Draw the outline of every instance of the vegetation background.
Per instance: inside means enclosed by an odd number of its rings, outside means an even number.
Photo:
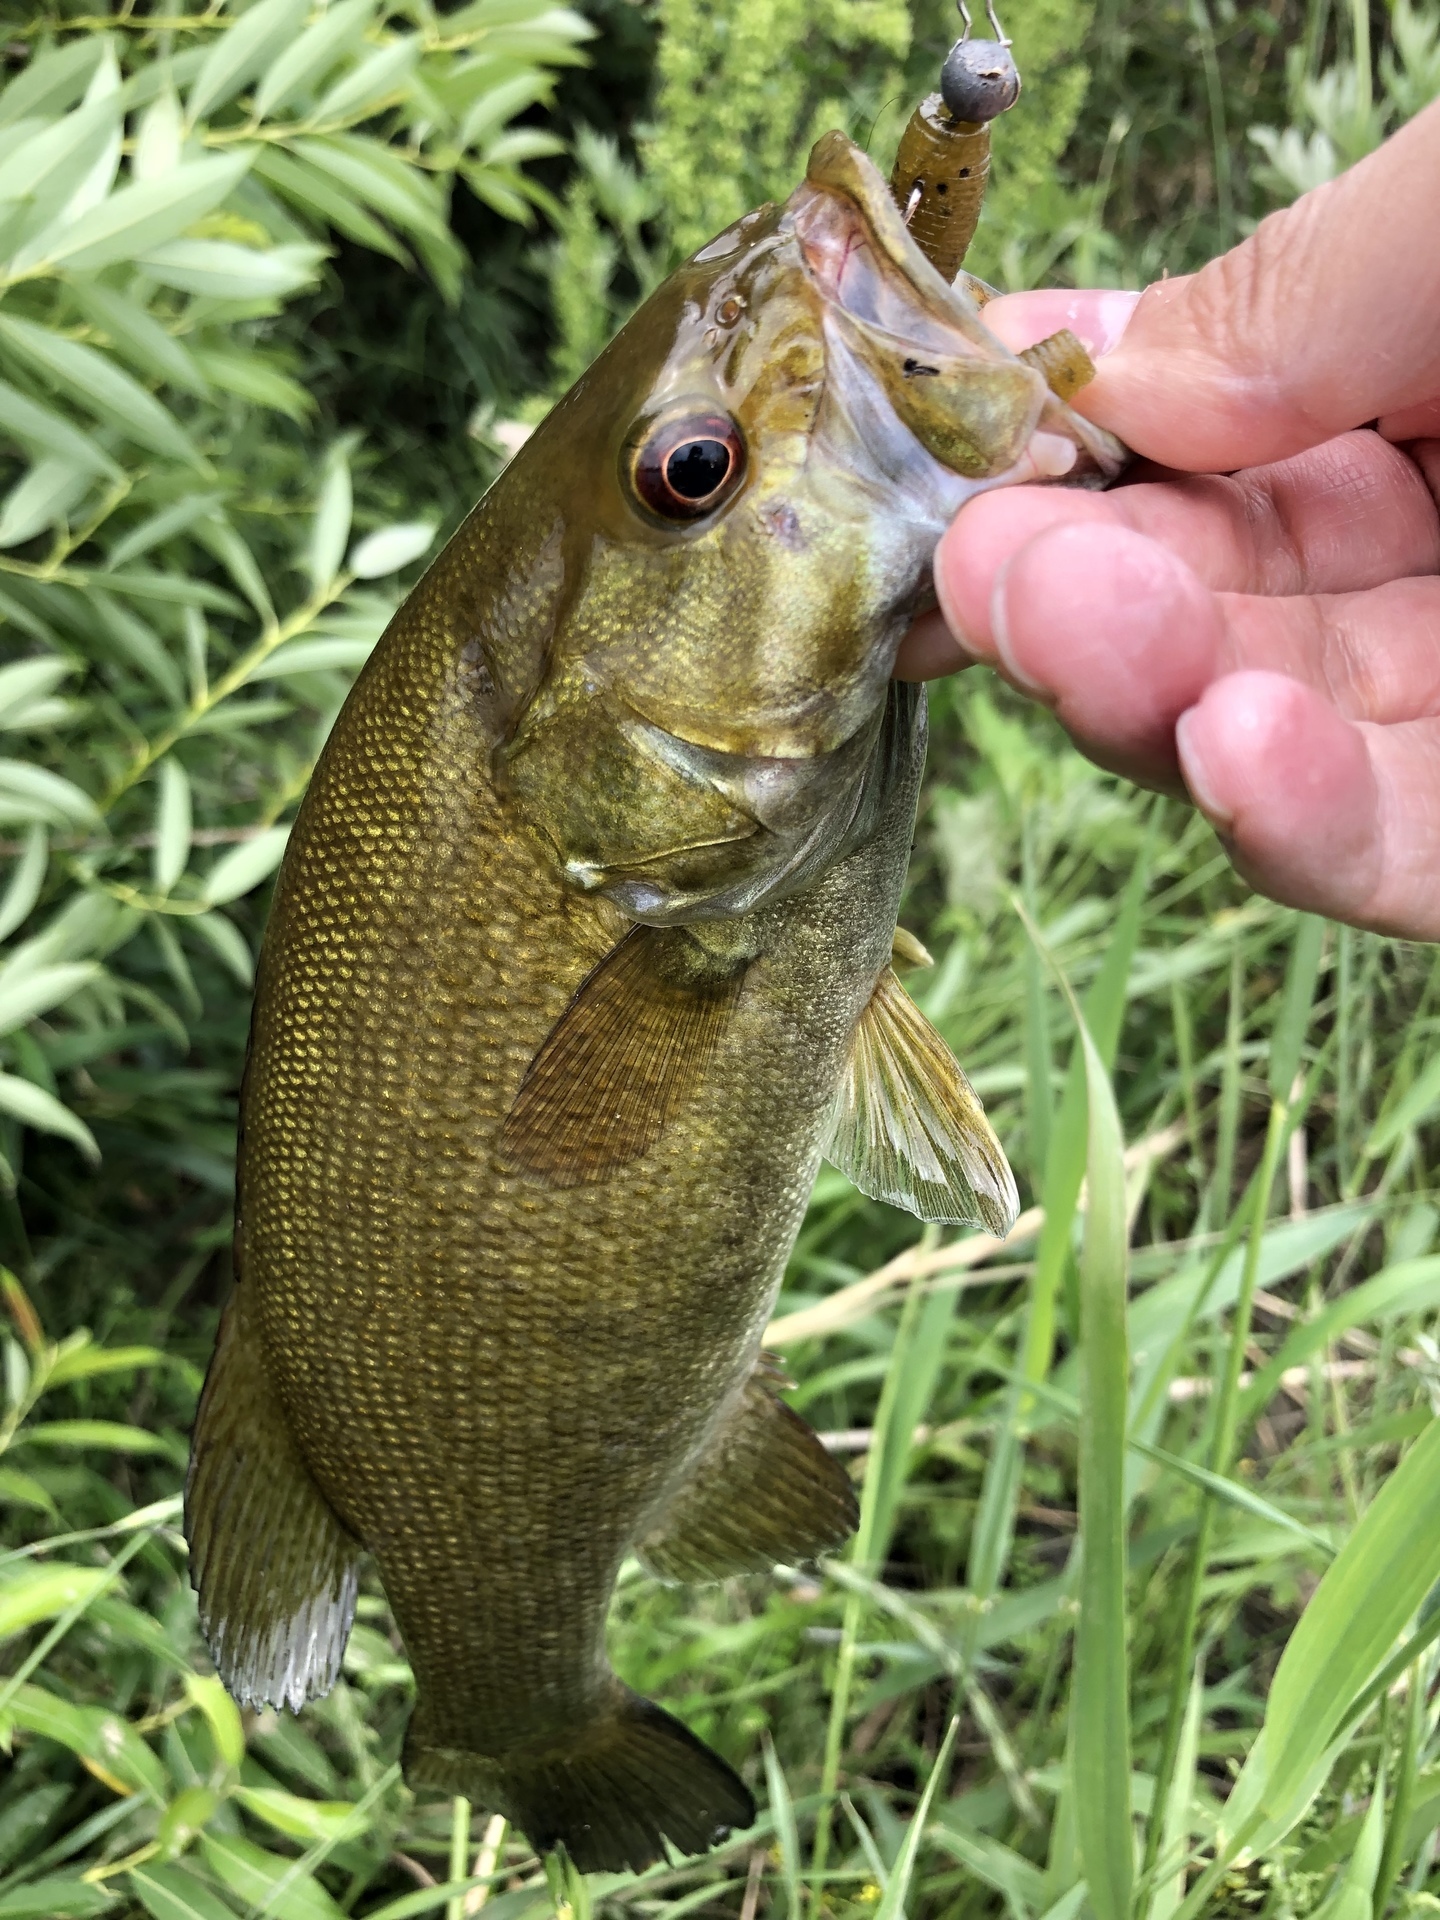
[[[1201,1911],[1360,1920],[1435,1909],[1440,1743],[1432,1697],[1440,1558],[1437,965],[1432,954],[1311,922],[1245,895],[1202,824],[1099,773],[982,675],[942,688],[907,917],[938,958],[911,985],[971,1069],[1020,1172],[1028,1212],[1010,1243],[935,1235],[822,1175],[772,1332],[807,1414],[855,1464],[865,1519],[851,1553],[826,1567],[685,1593],[628,1570],[615,1614],[615,1660],[742,1767],[766,1809],[756,1830],[708,1859],[585,1883],[543,1869],[486,1809],[412,1799],[395,1766],[410,1677],[377,1586],[367,1588],[341,1685],[301,1716],[239,1714],[206,1671],[176,1523],[187,1432],[228,1276],[234,1106],[267,883],[324,731],[404,588],[546,406],[687,247],[796,178],[812,134],[840,123],[884,160],[955,31],[943,0],[524,0],[257,0],[250,5],[0,4],[0,1249],[8,1270],[0,1455],[0,1916],[117,1914],[181,1920],[612,1913],[1186,1920]],[[972,264],[1001,283],[1140,281],[1196,264],[1440,93],[1437,0],[1007,0],[1027,93],[999,133],[994,191]]]

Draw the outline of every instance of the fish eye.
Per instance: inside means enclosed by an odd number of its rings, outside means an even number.
[[[726,413],[695,413],[667,419],[652,427],[636,448],[631,465],[631,478],[636,497],[653,516],[671,523],[693,522],[711,513],[735,491],[745,471],[745,448],[736,422]]]

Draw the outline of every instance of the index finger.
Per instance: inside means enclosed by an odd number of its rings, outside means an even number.
[[[1251,237],[1195,274],[1160,281],[1141,294],[1126,322],[1124,294],[1021,295],[986,307],[985,322],[1014,348],[1067,325],[1100,357],[1095,381],[1076,397],[1076,406],[1148,458],[1178,470],[1215,473],[1275,461],[1383,416],[1389,438],[1430,436],[1440,384],[1440,234],[1434,209],[1440,196],[1440,102],[1436,102],[1349,171],[1266,219]]]

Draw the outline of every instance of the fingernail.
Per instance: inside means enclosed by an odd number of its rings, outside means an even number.
[[[1218,831],[1226,831],[1233,825],[1233,813],[1218,799],[1210,767],[1203,751],[1195,724],[1197,709],[1192,708],[1181,716],[1176,725],[1176,742],[1181,771],[1191,795],[1197,806]]]
[[[998,570],[992,590],[990,616],[995,652],[1008,677],[1018,686],[1033,696],[1042,699],[1048,698],[1048,691],[1019,665],[1014,653],[1008,621],[1008,579],[1014,558],[1013,554]]]
[[[1087,314],[1083,338],[1092,357],[1098,359],[1114,350],[1128,326],[1141,295],[1137,292],[1111,291],[1100,297]]]

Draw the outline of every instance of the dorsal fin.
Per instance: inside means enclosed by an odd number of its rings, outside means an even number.
[[[826,1156],[863,1192],[933,1222],[977,1225],[1003,1237],[1018,1215],[1018,1196],[1009,1164],[978,1099],[947,1045],[905,992],[892,968],[886,967],[858,1024],[837,1106],[836,1124]]]
[[[502,1150],[521,1168],[562,1188],[602,1180],[652,1147],[710,1066],[745,969],[719,975],[701,963],[706,958],[680,931],[640,926],[628,934],[591,972],[530,1063],[502,1132]]]

